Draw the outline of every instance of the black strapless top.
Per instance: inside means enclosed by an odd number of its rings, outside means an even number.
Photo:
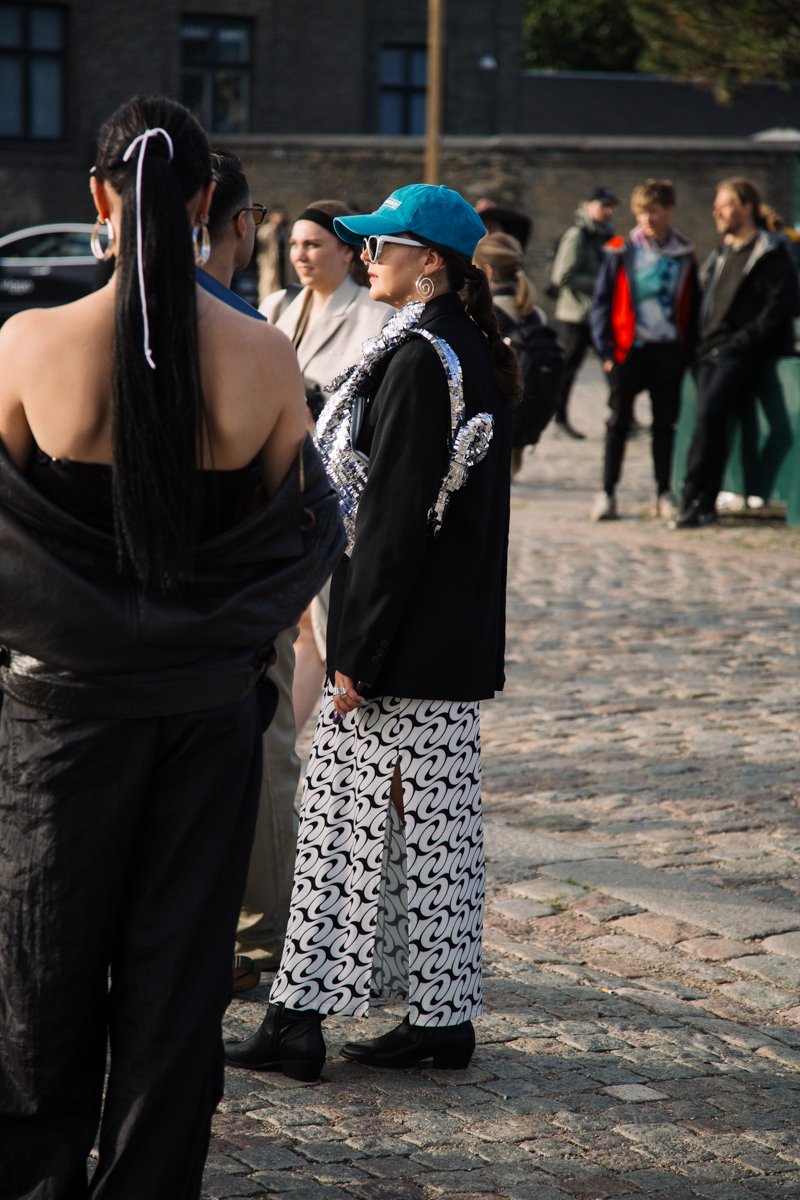
[[[51,458],[36,445],[34,458],[28,472],[28,478],[33,487],[58,508],[97,530],[113,535],[112,468],[106,464]],[[252,510],[261,486],[260,471],[254,462],[242,468],[227,470],[201,470],[201,508],[197,540],[201,542],[240,523]]]

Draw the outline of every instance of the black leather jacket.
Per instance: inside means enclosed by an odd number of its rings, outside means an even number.
[[[196,547],[190,580],[175,593],[144,592],[118,567],[115,540],[54,506],[17,471],[0,444],[0,681],[3,691],[24,704],[77,716],[142,717],[199,711],[241,699],[257,683],[273,656],[272,644],[278,633],[294,624],[341,556],[345,542],[336,500],[314,446],[308,438],[301,454],[276,493],[244,521]]]

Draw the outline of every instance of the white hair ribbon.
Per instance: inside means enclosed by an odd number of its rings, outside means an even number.
[[[143,346],[145,358],[152,370],[157,369],[151,351],[143,263],[143,244],[141,210],[141,191],[143,160],[148,140],[156,136],[163,136],[167,143],[170,161],[174,155],[174,148],[171,136],[161,126],[147,129],[132,140],[123,155],[123,162],[128,162],[138,145],[139,148],[136,178],[137,244],[137,259],[139,286],[144,332]]]

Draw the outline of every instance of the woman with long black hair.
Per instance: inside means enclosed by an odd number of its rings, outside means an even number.
[[[472,1020],[482,1009],[481,950],[484,869],[480,795],[479,703],[502,688],[512,403],[520,391],[516,359],[499,334],[485,275],[470,261],[484,224],[462,197],[444,186],[412,185],[397,190],[374,213],[335,219],[338,235],[363,246],[372,296],[398,310],[378,336],[366,343],[360,363],[343,376],[317,423],[317,442],[337,492],[348,535],[348,551],[333,574],[328,640],[329,684],[318,721],[304,791],[292,903],[284,953],[260,1031],[241,1044],[226,1044],[227,1062],[308,1079],[318,1077],[326,1055],[320,1022],[327,1013],[366,1015],[371,995],[407,996],[410,1012],[397,1028],[371,1042],[346,1044],[341,1052],[352,1060],[379,1066],[407,1066],[430,1058],[437,1067],[466,1068],[475,1045]]]
[[[342,546],[338,514],[317,455],[306,443],[302,380],[289,341],[196,287],[194,266],[206,254],[206,221],[213,188],[208,140],[190,113],[172,100],[139,98],[120,108],[102,128],[91,185],[100,229],[104,226],[118,265],[108,286],[68,306],[14,316],[0,331],[0,634],[4,701],[0,723],[0,1192],[4,1200],[74,1200],[88,1195],[87,1160],[99,1124],[99,1157],[90,1190],[96,1200],[194,1200],[199,1194],[213,1111],[222,1093],[221,1017],[230,995],[230,957],[244,884],[260,781],[261,730],[271,700],[261,685],[275,635],[297,619]],[[107,1049],[111,1068],[103,1099]]]

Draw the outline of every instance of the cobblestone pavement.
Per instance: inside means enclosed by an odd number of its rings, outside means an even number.
[[[284,1196],[301,1200],[374,1200],[632,1198],[747,1200],[800,1196],[800,834],[797,753],[800,726],[798,644],[800,533],[775,520],[730,518],[708,531],[674,532],[646,514],[651,494],[648,435],[629,443],[619,521],[592,525],[586,517],[599,476],[605,397],[598,370],[592,364],[579,385],[573,420],[590,435],[579,443],[549,431],[514,487],[509,609],[509,683],[504,697],[482,709],[488,867],[485,1014],[477,1024],[479,1046],[468,1072],[360,1069],[337,1056],[337,1048],[354,1030],[350,1020],[326,1021],[329,1055],[323,1083],[303,1088],[277,1076],[230,1070],[207,1168],[205,1198]],[[259,1021],[268,989],[264,986],[230,1006],[228,1034],[244,1035]],[[371,1037],[403,1014],[395,1004],[356,1028]]]

